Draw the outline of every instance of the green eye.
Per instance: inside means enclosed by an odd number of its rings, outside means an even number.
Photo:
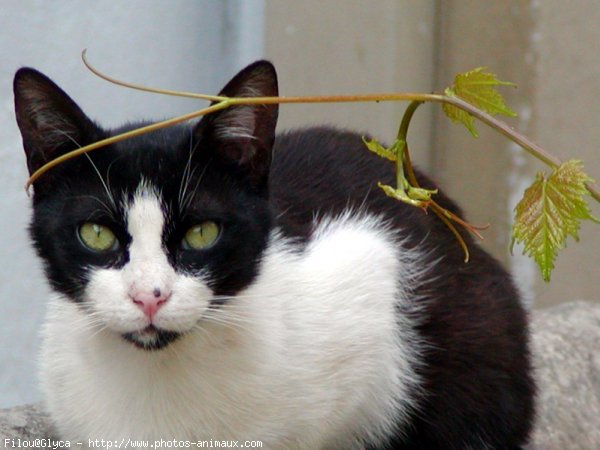
[[[113,232],[107,227],[99,224],[87,222],[83,224],[79,229],[79,237],[82,243],[89,249],[99,252],[103,252],[118,249],[118,242]]]
[[[220,228],[214,221],[207,221],[194,226],[187,231],[182,242],[182,248],[189,250],[200,250],[209,248],[216,242],[220,234]]]

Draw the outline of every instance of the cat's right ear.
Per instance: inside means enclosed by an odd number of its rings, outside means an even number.
[[[263,189],[266,185],[271,161],[278,111],[278,104],[258,104],[233,106],[206,116],[201,120],[196,129],[196,136],[215,157],[245,178],[258,189]],[[248,66],[231,79],[221,91],[219,95],[227,97],[271,97],[279,95],[276,71],[270,62],[262,60]]]
[[[16,72],[13,85],[14,93],[16,119],[22,135],[24,149],[26,154],[28,167],[30,174],[46,163],[68,152],[86,144],[87,137],[97,128],[73,100],[53,82],[47,77],[34,69],[28,68],[21,68]]]

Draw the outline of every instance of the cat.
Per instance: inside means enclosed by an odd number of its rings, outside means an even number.
[[[467,264],[453,235],[436,216],[386,197],[375,182],[394,183],[393,165],[367,151],[360,134],[321,125],[275,135],[278,105],[235,106],[209,115],[194,123],[159,130],[105,147],[56,166],[33,183],[33,215],[29,231],[53,292],[42,335],[41,378],[46,408],[60,437],[87,446],[94,439],[256,441],[270,449],[514,449],[526,444],[533,423],[535,390],[528,341],[527,314],[509,274],[466,234],[472,260]],[[108,131],[89,119],[74,101],[46,76],[29,67],[18,70],[14,82],[16,114],[30,173],[67,151],[142,125],[138,122]],[[277,72],[270,62],[260,60],[243,69],[220,91],[223,96],[277,96]],[[460,216],[460,208],[440,191],[435,200]],[[438,188],[429,178],[417,171],[421,186]]]

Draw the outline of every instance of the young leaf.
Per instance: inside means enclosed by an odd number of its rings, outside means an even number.
[[[547,179],[543,173],[538,174],[533,184],[526,190],[523,198],[515,208],[515,222],[512,234],[513,242],[524,242],[523,253],[533,257],[540,268],[544,280],[549,282],[557,252],[564,247],[567,236],[570,235],[578,241],[578,232],[581,220],[587,219],[599,222],[591,214],[584,196],[589,194],[585,184],[593,182],[589,176],[583,172],[582,162],[575,160],[569,160],[554,170]]]
[[[386,148],[375,139],[368,140],[363,137],[363,142],[369,150],[381,157],[396,162],[396,179],[397,187],[393,187],[379,182],[378,186],[383,190],[386,195],[395,199],[419,208],[426,210],[431,201],[431,196],[437,193],[437,190],[430,190],[411,185],[404,173],[406,161],[404,159],[406,152],[406,143],[402,138],[397,138],[391,146]]]
[[[401,189],[397,189],[391,186],[378,182],[378,187],[382,189],[386,195],[395,199],[411,205],[417,207],[423,208],[423,205],[421,201],[415,199],[411,199],[407,194],[405,190]]]
[[[516,113],[507,107],[502,96],[497,92],[496,87],[501,85],[516,86],[512,83],[498,80],[493,73],[484,72],[485,68],[481,67],[473,70],[456,75],[453,85],[445,90],[446,95],[460,98],[492,115],[501,114],[512,117],[516,116]],[[474,125],[473,117],[466,112],[452,105],[444,104],[443,111],[454,122],[463,123],[473,136],[477,137],[478,135]]]
[[[387,148],[380,144],[376,139],[368,140],[363,136],[363,141],[367,148],[372,152],[383,158],[387,159],[394,162],[397,160],[397,141],[391,147]]]
[[[383,190],[386,195],[395,199],[416,207],[426,210],[431,202],[431,196],[437,193],[437,190],[430,190],[408,186],[404,186],[397,188],[378,182],[378,186]]]

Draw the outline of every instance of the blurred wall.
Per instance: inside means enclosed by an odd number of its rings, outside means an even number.
[[[317,0],[266,1],[265,8],[265,55],[278,66],[281,95],[317,95],[404,91],[427,92],[434,87],[435,0],[385,0],[372,1],[350,0],[325,2]],[[283,105],[280,114],[280,130],[292,126],[329,124],[370,133],[385,142],[390,142],[395,138],[405,103],[292,105]],[[416,115],[411,127],[412,155],[420,166],[429,167],[430,162],[432,106],[425,105]]]
[[[280,0],[265,2],[265,54],[278,64],[282,95],[357,93],[391,91],[439,91],[451,84],[455,74],[485,65],[501,79],[516,82],[519,89],[503,88],[501,93],[520,117],[506,121],[560,157],[583,159],[589,174],[600,181],[600,154],[594,144],[600,140],[600,128],[596,126],[600,106],[596,99],[600,93],[600,53],[593,50],[600,39],[600,6],[592,0],[561,1],[557,0],[513,0],[490,2],[471,0],[382,0],[375,2],[352,0],[333,2]],[[478,123],[479,139],[472,138],[463,127],[450,123],[440,112],[439,107],[430,105],[419,110],[409,136],[413,158],[433,176],[463,206],[468,220],[475,224],[491,224],[481,244],[510,268],[521,288],[527,303],[542,307],[572,299],[600,300],[597,293],[597,278],[600,274],[600,226],[588,222],[582,225],[580,245],[570,239],[567,250],[559,254],[550,284],[543,282],[536,266],[516,248],[514,256],[509,254],[510,230],[515,205],[543,165],[496,133]],[[406,103],[388,104],[289,105],[281,108],[281,127],[326,123],[371,132],[382,140],[392,141]],[[600,217],[600,205],[594,202],[593,211]]]
[[[29,201],[23,188],[27,175],[21,140],[14,116],[12,81],[15,71],[22,65],[32,66],[44,72],[68,92],[90,116],[106,126],[114,126],[127,120],[164,118],[192,111],[206,104],[195,101],[143,93],[116,87],[92,75],[81,63],[80,52],[88,48],[88,58],[101,70],[117,78],[158,87],[214,93],[241,67],[262,55],[263,0],[226,1],[150,0],[80,2],[75,0],[38,1],[22,0],[18,2],[3,2],[0,12],[0,135],[0,245],[3,261],[0,273],[0,408],[38,400],[36,362],[39,343],[39,331],[49,293],[39,263],[30,246],[26,230],[29,220]]]
[[[502,89],[508,103],[520,116],[508,122],[563,160],[574,158],[583,160],[588,174],[600,181],[600,129],[597,125],[600,115],[600,57],[594,46],[600,42],[600,4],[591,0],[558,1],[514,0],[499,2],[482,2],[475,0],[445,0],[439,2],[440,34],[438,44],[438,86],[443,86],[457,72],[484,65],[504,79],[516,82],[519,89]],[[525,188],[532,183],[536,172],[547,168],[509,142],[479,125],[480,139],[474,140],[463,130],[437,114],[433,150],[433,170],[454,197],[462,199],[469,219],[476,223],[493,223],[483,244],[511,268],[527,297],[537,308],[574,299],[585,299],[599,302],[598,281],[600,274],[600,226],[588,221],[582,224],[579,244],[569,238],[566,251],[559,253],[550,284],[543,282],[536,266],[515,248],[515,256],[509,256],[509,226],[513,217],[513,209]],[[591,199],[590,203],[596,217],[600,217],[600,205]]]

